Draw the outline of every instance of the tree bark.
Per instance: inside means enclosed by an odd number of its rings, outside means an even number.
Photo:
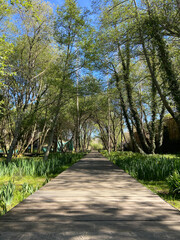
[[[175,103],[176,104],[178,113],[180,113],[180,89],[176,74],[173,68],[172,63],[170,59],[169,53],[167,49],[167,47],[163,38],[159,32],[159,28],[157,27],[158,23],[159,22],[153,22],[153,26],[152,29],[153,29],[151,37],[154,38],[158,52],[159,59],[161,63],[162,68],[166,74],[167,77],[166,77],[169,87],[171,94]],[[180,125],[180,118],[179,120],[179,127]]]
[[[14,151],[16,147],[18,140],[21,130],[21,128],[22,118],[20,114],[15,124],[15,128],[13,140],[9,149],[9,150],[6,161],[7,163],[11,162],[11,161],[13,154]]]
[[[150,139],[150,153],[153,154],[155,153],[156,144],[155,143],[155,128],[156,112],[157,106],[155,97],[156,92],[154,84],[153,83],[152,90],[152,115],[151,124]]]
[[[28,147],[34,143],[34,138],[36,130],[36,123],[35,125],[32,132],[31,137],[28,142],[25,148],[23,147],[21,151],[19,151],[23,154],[24,154]],[[32,152],[32,146],[31,148],[31,154]]]
[[[134,137],[134,134],[132,129],[131,126],[129,119],[129,117],[127,111],[125,102],[123,97],[122,90],[120,86],[120,85],[119,81],[120,82],[118,74],[115,69],[113,65],[116,81],[116,85],[119,92],[120,99],[120,103],[123,113],[126,124],[130,135],[131,140],[133,144],[134,145],[135,145],[137,149],[140,153],[144,153],[143,149],[139,146]]]
[[[121,151],[125,150],[123,148],[123,112],[121,107],[121,113],[120,118],[121,128],[120,126],[121,131],[120,129],[121,133]]]
[[[152,96],[152,100],[151,109],[152,113],[151,122],[150,139],[150,150],[151,154],[154,154],[155,152],[156,144],[155,140],[156,134],[156,129],[155,125],[157,110],[157,100],[156,98],[157,90],[155,85],[153,81],[152,84],[151,88]],[[156,73],[156,69],[155,56],[155,50],[154,48],[152,53],[153,57],[152,61],[153,65],[153,72]]]
[[[163,104],[162,109],[160,116],[159,124],[158,128],[157,141],[156,152],[157,152],[159,153],[161,149],[163,142],[163,121],[165,112],[165,108]]]
[[[144,55],[148,66],[152,81],[153,81],[157,89],[158,93],[161,98],[162,101],[164,105],[167,110],[171,115],[176,122],[180,130],[180,119],[179,114],[177,115],[173,110],[169,104],[165,96],[162,91],[160,86],[158,82],[152,67],[151,62],[150,60],[146,49],[144,37],[142,32],[142,28],[140,23],[138,11],[137,7],[136,0],[133,0],[136,10],[136,15],[138,28],[139,34],[140,39],[143,50]]]
[[[49,139],[48,144],[47,150],[44,156],[44,161],[48,160],[48,156],[49,156],[53,141],[55,131],[59,115],[60,111],[60,104],[62,96],[62,90],[61,88],[58,98],[57,104],[56,108],[57,107],[55,116],[53,120],[53,124],[51,128],[51,131]]]
[[[129,77],[130,71],[130,50],[129,39],[127,39],[126,48],[126,61],[125,61],[122,53],[120,47],[119,43],[118,46],[118,50],[120,59],[121,59],[123,71],[123,78],[126,89],[128,99],[129,107],[130,105],[131,114],[134,120],[136,127],[137,133],[139,137],[140,142],[144,152],[149,153],[149,147],[147,143],[146,138],[143,132],[141,125],[141,121],[140,119],[132,97],[132,88]]]
[[[43,128],[42,134],[39,138],[38,150],[38,154],[39,152],[40,154],[45,141],[47,135],[50,130],[50,128],[47,128],[46,130],[46,123]]]

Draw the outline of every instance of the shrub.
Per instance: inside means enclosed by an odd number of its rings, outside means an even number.
[[[13,199],[14,194],[15,186],[10,180],[7,185],[4,185],[4,183],[0,191],[0,198],[1,202],[5,203],[5,205],[10,205]]]
[[[180,173],[178,171],[174,171],[172,175],[171,175],[167,178],[167,182],[170,188],[170,193],[175,194],[173,195],[180,194]]]
[[[3,211],[1,213],[0,211],[0,216],[6,214],[7,212],[7,207],[3,200],[0,199],[0,209],[1,207]]]
[[[33,185],[31,185],[27,183],[23,183],[22,186],[22,191],[23,195],[27,193],[31,194],[35,191]]]

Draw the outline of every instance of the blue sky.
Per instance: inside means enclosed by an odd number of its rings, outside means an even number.
[[[91,4],[91,0],[78,0],[78,2],[81,7],[85,7],[90,8]],[[58,5],[62,5],[64,2],[64,0],[48,0],[48,1],[56,6]]]
[[[90,8],[91,6],[91,0],[77,0],[79,4],[81,7],[85,7]],[[62,5],[64,2],[64,0],[46,0],[55,5],[55,9],[57,5]],[[140,2],[140,0],[137,0],[138,5]]]

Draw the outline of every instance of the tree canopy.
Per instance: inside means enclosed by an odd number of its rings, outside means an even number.
[[[172,118],[180,133],[180,61],[179,57],[180,17],[180,0],[144,0],[140,1],[132,0],[106,0],[92,1],[92,8],[88,10],[81,8],[76,0],[65,0],[63,4],[54,9],[50,2],[43,0],[0,0],[0,143],[0,148],[7,156],[7,162],[11,161],[13,154],[22,154],[30,148],[32,153],[35,149],[40,154],[45,146],[46,148],[44,159],[48,158],[50,151],[57,151],[57,143],[72,140],[76,151],[84,151],[89,148],[92,136],[99,138],[106,149],[121,150],[130,140],[132,149],[144,153],[153,153],[161,151],[163,140],[163,132],[166,116]]]

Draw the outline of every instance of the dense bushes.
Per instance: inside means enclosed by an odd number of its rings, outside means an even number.
[[[167,178],[167,181],[170,188],[170,191],[171,193],[177,195],[175,194],[180,194],[180,173],[177,171],[174,172],[174,173]]]

